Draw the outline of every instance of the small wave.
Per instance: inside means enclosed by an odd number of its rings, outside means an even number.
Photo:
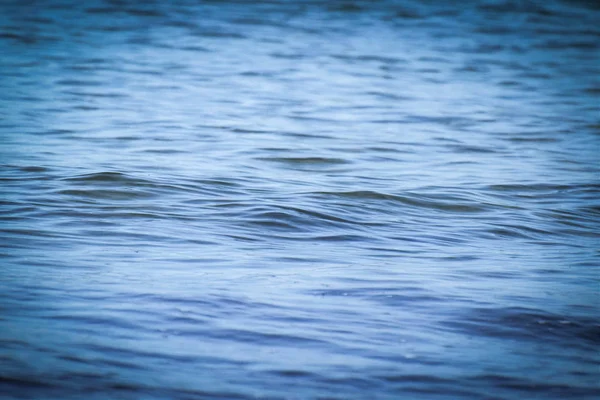
[[[489,147],[462,145],[448,145],[444,146],[446,147],[457,153],[467,153],[465,154],[474,153],[497,153],[498,151],[497,149],[487,148]]]
[[[494,309],[482,308],[480,309],[473,309],[471,313],[458,320],[445,321],[446,326],[459,329],[474,335],[481,335],[509,339],[535,341],[553,341],[557,343],[567,340],[573,344],[573,338],[577,338],[579,346],[588,347],[600,344],[600,324],[595,320],[586,317],[564,316],[548,313],[538,310],[519,308],[510,308]]]
[[[55,380],[51,379],[44,379],[40,377],[24,376],[4,376],[0,375],[0,383],[4,386],[12,387],[16,389],[22,390],[31,389],[43,389],[50,390],[55,388],[60,387]]]
[[[290,166],[314,166],[318,167],[322,166],[325,167],[335,165],[350,164],[351,162],[347,160],[339,158],[327,157],[260,157],[256,160],[280,163]]]
[[[533,380],[526,377],[496,374],[483,374],[471,377],[465,380],[465,384],[475,384],[482,388],[481,392],[489,393],[489,388],[493,386],[501,395],[505,390],[514,395],[516,390],[523,398],[528,398],[532,396],[538,397],[563,399],[565,398],[584,399],[597,397],[598,391],[597,387],[590,385],[576,385]],[[508,396],[503,398],[513,398],[506,395]]]
[[[100,81],[87,80],[71,79],[63,79],[56,81],[55,84],[63,86],[69,86],[90,87],[100,87],[104,85],[104,83]]]
[[[406,205],[447,212],[466,213],[477,213],[487,211],[490,206],[454,196],[436,196],[412,193],[407,192],[403,195],[394,195],[372,191],[351,191],[349,192],[317,192],[316,194],[323,196],[331,196],[341,198],[363,200],[380,200],[400,203]]]
[[[136,190],[96,189],[85,190],[69,189],[59,190],[54,193],[72,198],[83,198],[93,200],[95,199],[100,200],[112,200],[116,201],[123,200],[137,200],[155,197],[153,193]]]

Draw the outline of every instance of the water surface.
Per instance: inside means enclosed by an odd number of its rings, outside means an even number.
[[[0,231],[0,396],[9,399],[550,399],[593,399],[600,394],[599,195],[600,109],[600,11],[592,2],[446,1],[204,1],[140,2],[47,0],[27,3],[9,0],[0,5]]]

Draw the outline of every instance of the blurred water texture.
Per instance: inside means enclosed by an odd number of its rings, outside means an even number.
[[[199,1],[3,1],[0,6],[0,232],[0,397],[8,399],[590,399],[600,394],[600,300],[599,293],[600,163],[600,10],[594,2],[576,1]]]

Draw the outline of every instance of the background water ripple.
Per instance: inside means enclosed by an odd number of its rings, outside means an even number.
[[[600,178],[600,9],[590,1],[523,2],[506,0],[453,2],[404,0],[284,1],[29,1],[4,0],[0,6],[0,395],[7,399],[515,399],[593,399],[600,395],[600,295],[599,290]]]

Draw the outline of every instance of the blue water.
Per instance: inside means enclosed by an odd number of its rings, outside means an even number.
[[[0,5],[0,398],[9,399],[592,399],[600,397],[600,9],[592,1],[241,1],[3,1]]]

